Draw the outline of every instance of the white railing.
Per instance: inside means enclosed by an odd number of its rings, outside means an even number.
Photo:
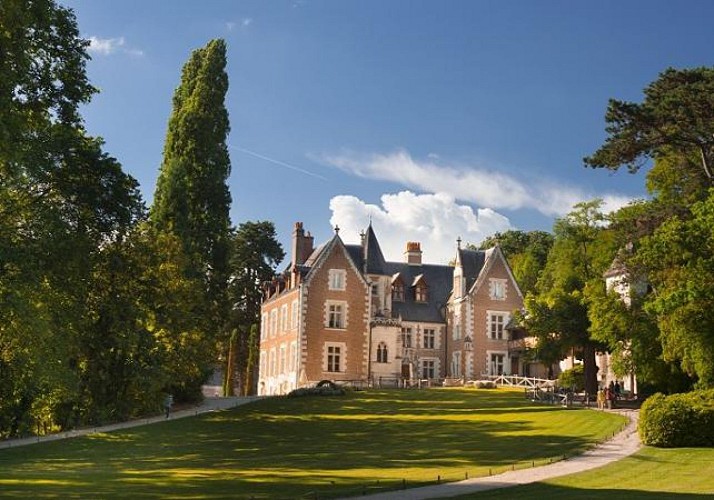
[[[552,387],[556,381],[542,378],[525,377],[514,375],[483,375],[481,379],[494,381],[498,385],[512,387],[541,388],[539,387]]]

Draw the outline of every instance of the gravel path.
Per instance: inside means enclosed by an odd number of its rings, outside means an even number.
[[[637,430],[638,410],[612,410],[628,417],[630,421],[626,428],[611,439],[582,454],[566,460],[540,467],[510,471],[495,476],[475,478],[446,484],[390,492],[361,497],[361,499],[380,500],[417,500],[449,497],[531,483],[596,468],[624,458],[636,452],[641,446]]]
[[[79,429],[42,436],[0,441],[0,449],[16,447],[76,437],[101,432],[107,432],[151,424],[166,421],[166,417],[162,414],[157,416],[133,420],[109,425]],[[168,420],[172,420],[235,407],[257,400],[257,397],[213,397],[204,399],[202,404],[196,407],[171,412]]]

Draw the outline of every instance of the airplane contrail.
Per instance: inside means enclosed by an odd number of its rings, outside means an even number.
[[[232,149],[248,154],[255,157],[298,172],[326,181],[329,180],[328,179],[320,175],[301,168],[279,160],[268,157],[247,149],[235,146],[228,144],[227,146]]]

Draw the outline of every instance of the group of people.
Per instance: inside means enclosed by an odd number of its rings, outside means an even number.
[[[611,381],[609,385],[598,389],[597,398],[598,409],[603,410],[606,408],[611,409],[615,407],[616,402],[620,397],[621,387],[618,381]]]

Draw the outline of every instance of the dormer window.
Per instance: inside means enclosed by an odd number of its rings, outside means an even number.
[[[427,302],[427,288],[425,284],[423,283],[419,283],[415,288],[415,301],[418,302]]]
[[[416,302],[427,302],[428,297],[427,290],[427,286],[422,275],[421,274],[415,278],[412,284],[414,288],[414,298]]]
[[[402,302],[404,301],[404,284],[398,272],[392,279],[392,300]]]

